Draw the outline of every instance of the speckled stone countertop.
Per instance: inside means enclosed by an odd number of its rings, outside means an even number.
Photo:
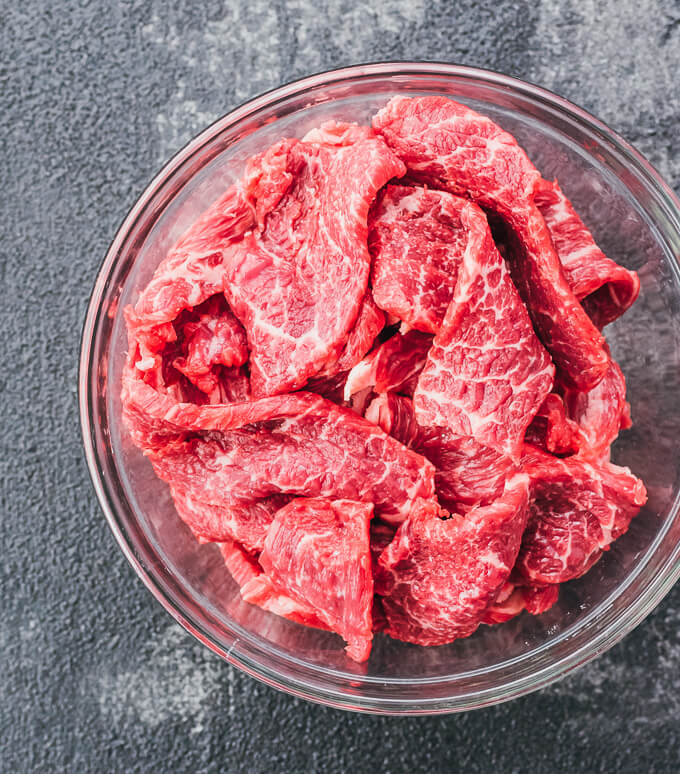
[[[0,493],[3,520],[0,571],[0,770],[4,772],[395,772],[674,772],[680,770],[680,586],[620,645],[560,683],[510,704],[456,716],[396,719],[354,715],[307,704],[263,686],[220,661],[174,623],[139,582],[113,540],[97,505],[82,455],[77,414],[76,377],[79,334],[95,272],[119,223],[155,171],[192,135],[238,103],[284,81],[330,67],[381,59],[437,59],[492,68],[542,84],[577,102],[606,121],[644,152],[676,188],[680,187],[680,4],[658,0],[547,0],[540,2],[385,0],[373,3],[332,0],[239,0],[215,2],[77,0],[51,3],[3,1],[0,6],[0,91],[2,335]]]

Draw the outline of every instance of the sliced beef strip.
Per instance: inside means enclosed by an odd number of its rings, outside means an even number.
[[[544,218],[570,287],[596,325],[601,328],[617,319],[633,304],[639,294],[640,282],[637,274],[624,268],[608,258],[596,244],[593,237],[556,181],[552,182],[541,180],[536,189],[535,202]]]
[[[315,613],[310,606],[297,601],[275,587],[269,577],[265,574],[256,558],[235,541],[228,540],[220,544],[220,550],[228,570],[240,588],[244,601],[260,607],[269,612],[300,624],[322,629],[328,629],[326,625]]]
[[[337,404],[351,407],[356,413],[363,414],[364,403],[368,395],[360,395],[361,390],[350,394],[345,386],[352,368],[360,363],[366,354],[372,347],[384,329],[385,317],[383,313],[373,302],[369,289],[363,303],[354,327],[350,333],[340,358],[331,366],[310,379],[305,387],[306,391],[316,393]]]
[[[410,186],[387,185],[369,214],[368,244],[372,259],[372,282],[374,299],[380,308],[402,320],[411,327],[424,332],[434,334],[439,330],[453,293],[456,277],[467,242],[467,233],[459,218],[460,199],[445,192]]]
[[[276,513],[267,535],[259,562],[275,589],[313,613],[327,628],[339,634],[346,640],[348,657],[360,662],[366,660],[370,653],[372,638],[373,579],[371,567],[369,528],[373,508],[371,504],[353,501],[297,498]]]
[[[414,399],[417,421],[423,426],[446,426],[456,435],[473,437],[481,443],[516,458],[520,456],[525,431],[553,384],[554,368],[549,356],[536,336],[529,316],[512,282],[504,260],[496,248],[484,213],[472,202],[461,200],[460,217],[468,236],[464,259],[459,269],[455,290],[443,323],[430,348],[425,365],[419,377]]]
[[[508,257],[513,278],[531,314],[535,326],[559,369],[572,384],[581,389],[590,389],[600,381],[608,367],[603,336],[590,320],[570,288],[543,218],[533,199],[542,178],[512,136],[489,119],[464,106],[444,97],[394,98],[373,118],[373,126],[408,167],[410,177],[431,186],[469,197],[481,206],[499,215],[508,225],[513,236]]]
[[[611,357],[607,373],[601,382],[591,390],[586,392],[568,389],[563,390],[564,400],[569,417],[579,428],[581,439],[581,456],[596,460],[608,459],[611,445],[621,430],[631,426],[629,405],[626,400],[626,385],[624,376],[618,364]]]
[[[154,446],[151,436],[156,435],[162,439],[162,443],[183,433],[214,430],[224,432],[271,419],[305,414],[309,416],[325,416],[329,402],[319,395],[303,391],[259,399],[215,405],[210,405],[178,401],[161,390],[157,390],[136,377],[134,372],[127,370],[123,374],[122,398],[124,407],[131,418],[130,431],[134,433],[135,441],[141,448],[150,448]]]
[[[350,125],[335,125],[326,128],[323,141],[283,140],[249,161],[242,186],[256,214],[257,225],[224,247],[225,292],[232,309],[247,331],[250,354],[251,385],[255,398],[301,388],[314,375],[336,363],[359,314],[369,281],[370,259],[367,247],[367,218],[370,205],[379,189],[392,178],[403,174],[403,164],[369,128]]]
[[[194,308],[223,291],[225,270],[223,248],[233,240],[237,240],[255,226],[255,212],[241,185],[237,184],[228,189],[191,227],[180,239],[160,264],[133,308],[128,308],[126,315],[128,329],[136,339],[144,335],[152,335],[155,329],[176,319],[183,310]]]
[[[417,504],[409,517],[399,528],[395,537],[379,558],[380,571],[376,578],[376,589],[382,596],[382,603],[387,622],[386,631],[391,637],[421,645],[441,645],[471,634],[475,631],[506,582],[516,559],[527,514],[528,478],[523,474],[516,474],[507,480],[503,495],[492,504],[473,510],[465,519],[458,514],[443,520],[434,504],[423,502]]]
[[[633,476],[629,470],[606,462],[592,463],[577,457],[560,459],[527,445],[522,467],[530,478],[530,497],[529,518],[518,559],[513,572],[513,581],[523,584],[543,585],[561,583],[581,576],[597,561],[603,551],[627,530],[631,520],[646,501],[646,491],[641,481]]]
[[[170,485],[173,495],[181,505],[179,512],[196,532],[209,540],[235,539],[251,550],[260,550],[273,513],[268,500],[272,495],[291,494],[317,497],[346,498],[375,504],[376,510],[384,519],[398,523],[408,515],[412,503],[419,497],[434,497],[434,467],[420,455],[406,448],[377,427],[348,410],[317,398],[309,403],[308,411],[287,415],[284,405],[278,415],[271,411],[268,419],[233,430],[185,433],[172,442],[147,452],[156,474]],[[285,395],[278,400],[285,405]]]

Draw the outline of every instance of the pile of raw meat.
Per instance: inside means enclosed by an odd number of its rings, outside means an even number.
[[[248,162],[244,175],[191,227],[163,261],[134,308],[126,309],[130,348],[121,389],[125,418],[132,439],[169,486],[178,513],[201,542],[216,542],[244,600],[294,621],[341,634],[352,660],[367,660],[375,631],[419,645],[442,645],[526,611],[538,615],[556,602],[560,583],[582,576],[623,532],[646,499],[645,486],[627,469],[609,463],[610,445],[630,421],[623,374],[611,356],[601,330],[630,307],[640,290],[637,276],[604,256],[558,184],[544,180],[511,135],[487,118],[447,98],[395,98],[373,117],[372,127],[331,122],[299,139],[283,139]]]

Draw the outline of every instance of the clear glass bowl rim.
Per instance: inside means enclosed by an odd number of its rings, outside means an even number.
[[[612,615],[613,603],[636,580],[651,560],[680,510],[680,496],[675,500],[663,527],[637,567],[605,602],[595,607],[576,627],[523,656],[493,666],[484,675],[498,674],[498,682],[480,689],[473,684],[465,691],[465,681],[479,676],[479,670],[429,680],[365,677],[312,665],[242,640],[236,629],[218,640],[211,629],[209,613],[198,617],[182,601],[172,581],[162,577],[162,570],[136,546],[121,513],[121,503],[105,478],[106,461],[96,443],[98,428],[97,359],[94,344],[104,314],[106,295],[111,293],[111,276],[129,244],[129,238],[142,215],[182,167],[219,134],[315,87],[378,77],[449,77],[500,87],[540,102],[587,130],[623,160],[651,192],[680,237],[680,201],[649,162],[613,130],[576,105],[543,88],[494,71],[449,63],[389,61],[330,70],[294,81],[260,95],[218,119],[181,149],[158,173],[133,206],[114,237],[96,277],[82,331],[78,383],[80,418],[85,455],[97,498],[119,546],[135,571],[160,604],[191,634],[226,661],[267,684],[301,698],[338,708],[379,714],[410,715],[447,713],[482,707],[515,698],[548,685],[612,647],[652,611],[680,577],[680,545],[676,545],[633,603]],[[438,689],[434,697],[418,697],[418,689],[427,685]],[[571,639],[573,644],[565,654],[551,659],[551,653]]]

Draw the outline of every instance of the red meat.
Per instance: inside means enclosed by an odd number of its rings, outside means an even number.
[[[483,620],[484,624],[494,624],[503,623],[515,617],[525,610],[533,615],[538,615],[547,611],[557,602],[559,595],[559,585],[533,586],[516,586],[511,583],[506,583],[503,590],[494,603],[486,612]]]
[[[417,441],[422,431],[416,420],[412,400],[405,396],[392,392],[378,394],[369,404],[364,415],[367,420],[380,427],[388,434],[406,446],[413,447]]]
[[[210,297],[194,308],[181,310],[174,320],[145,327],[139,314],[129,308],[125,309],[129,327],[129,349],[124,380],[127,384],[137,379],[179,402],[193,402],[199,404],[247,400],[250,396],[249,380],[243,366],[248,358],[245,331],[230,310],[223,296],[219,294]]]
[[[372,298],[370,290],[368,290],[361,304],[356,322],[349,334],[344,348],[336,363],[320,372],[320,376],[328,376],[347,371],[359,363],[371,348],[376,338],[383,328],[385,323],[385,317],[382,311],[377,307]]]
[[[589,389],[598,383],[606,371],[607,361],[603,337],[585,313],[568,284],[544,220],[534,201],[535,191],[542,178],[513,137],[488,118],[445,97],[395,98],[373,118],[373,126],[408,167],[410,177],[432,186],[470,197],[474,201],[502,217],[514,236],[509,257],[513,278],[529,310],[542,339],[565,378],[581,389]]]
[[[310,606],[292,599],[289,595],[275,587],[271,580],[264,572],[249,580],[241,589],[241,595],[244,601],[262,608],[267,611],[297,623],[307,626],[324,630],[329,629],[324,622]]]
[[[386,630],[392,637],[421,645],[441,645],[471,634],[475,631],[507,580],[516,558],[526,520],[528,479],[524,474],[516,474],[507,481],[503,496],[490,505],[473,510],[465,519],[458,515],[442,520],[435,504],[419,502],[378,560],[381,570],[376,579],[376,588],[383,597],[383,608],[388,622]]]
[[[513,577],[520,582],[537,585],[556,584],[581,576],[596,562],[604,550],[627,530],[631,520],[646,501],[646,492],[643,484],[626,469],[607,463],[590,463],[577,457],[560,459],[528,446],[523,467],[530,477],[530,499],[529,518]]]
[[[257,216],[257,226],[225,246],[224,289],[232,309],[246,329],[250,351],[251,387],[256,398],[302,387],[310,377],[335,363],[340,357],[348,335],[355,324],[367,288],[370,266],[367,244],[367,215],[376,193],[390,178],[403,174],[404,166],[369,128],[348,125],[328,126],[324,142],[284,140],[249,161],[242,188]]]
[[[556,603],[560,584],[584,573],[627,527],[646,499],[644,485],[627,470],[608,463],[610,444],[630,420],[623,375],[597,329],[619,316],[636,299],[638,277],[605,257],[557,184],[544,181],[512,137],[490,120],[448,98],[393,99],[374,119],[375,128],[329,123],[298,139],[285,139],[248,161],[245,174],[190,228],[161,263],[134,307],[125,309],[129,346],[122,381],[123,415],[131,436],[169,487],[178,513],[200,542],[217,542],[245,601],[298,623],[336,632],[346,639],[349,658],[367,660],[374,631],[422,645],[444,644],[473,633],[480,624],[502,622],[525,610],[537,615]]]
[[[611,445],[621,430],[630,427],[630,408],[626,400],[626,385],[624,375],[616,362],[610,358],[608,371],[602,381],[592,390],[585,392],[567,389],[564,393],[564,399],[569,415],[578,427],[581,436],[582,456],[597,460],[608,458]]]
[[[423,367],[433,339],[430,335],[413,330],[403,334],[395,334],[379,345],[365,358],[355,365],[348,375],[345,388],[345,398],[370,388],[373,392],[380,393],[391,391],[410,394],[415,387],[415,382]]]
[[[347,654],[356,661],[366,660],[370,652],[372,637],[373,582],[369,541],[369,527],[373,505],[345,500],[304,499],[300,497],[278,511],[269,530],[259,562],[275,589],[312,612],[327,628],[340,634],[347,642]]]
[[[639,295],[640,283],[637,274],[624,268],[608,258],[597,246],[590,232],[580,218],[556,181],[552,182],[541,180],[536,189],[535,202],[544,218],[570,287],[596,325],[600,328],[616,319],[630,307]]]
[[[578,424],[568,417],[562,396],[551,392],[545,399],[527,430],[524,441],[557,456],[566,456],[576,453],[582,444],[583,440]],[[604,381],[593,390],[599,390]]]
[[[169,471],[165,473],[178,515],[191,530],[195,537],[203,542],[237,541],[248,551],[256,552],[261,550],[266,532],[277,510],[290,500],[289,496],[281,494],[249,499],[245,494],[221,498],[221,502],[215,503],[220,498],[209,490],[198,486],[186,486],[186,478],[181,480],[179,472],[174,471],[176,478],[171,479]],[[185,471],[181,471],[184,476],[190,475]],[[158,466],[154,465],[154,469],[158,472]],[[170,464],[177,458],[172,457]],[[200,471],[198,464],[195,468]]]
[[[553,385],[554,368],[549,357],[534,333],[530,318],[515,289],[503,259],[494,244],[485,216],[476,205],[468,202],[460,210],[461,221],[468,234],[468,245],[458,275],[455,291],[439,333],[435,337],[415,392],[414,399],[417,420],[422,426],[446,426],[456,435],[473,437],[481,443],[514,457],[519,457],[526,429]]]
[[[219,548],[228,570],[240,589],[248,582],[262,573],[262,569],[254,556],[245,550],[235,541],[229,540],[219,544]]]
[[[439,330],[453,293],[456,277],[468,239],[467,232],[460,220],[460,199],[444,192],[412,187],[391,185],[386,187],[369,217],[369,250],[373,258],[372,280],[375,302],[383,309],[418,330],[435,334]]]
[[[232,240],[240,238],[255,225],[255,215],[240,186],[233,186],[192,225],[160,264],[133,309],[128,309],[126,316],[129,333],[137,339],[143,334],[149,335],[157,328],[176,319],[183,310],[197,307],[211,297],[223,291],[225,270],[223,258],[223,246]]]
[[[234,539],[252,550],[261,549],[273,512],[268,500],[273,495],[292,494],[316,497],[344,498],[373,503],[382,517],[396,523],[406,518],[415,499],[434,496],[434,468],[426,459],[406,448],[374,425],[348,410],[317,398],[306,411],[287,416],[285,405],[278,415],[271,411],[267,420],[225,432],[194,433],[147,453],[157,475],[170,484],[173,495],[180,503],[179,511],[195,532],[212,541]],[[285,396],[277,399],[284,404]]]
[[[435,466],[435,487],[440,503],[451,512],[465,513],[475,506],[491,504],[502,496],[507,479],[516,471],[517,467],[511,458],[481,444],[473,438],[453,435],[447,428],[433,428],[422,429],[413,447]]]
[[[440,504],[451,512],[465,513],[472,507],[489,504],[502,495],[507,478],[518,469],[512,459],[468,437],[456,436],[449,429],[438,427],[423,428],[417,424],[412,402],[409,398],[391,393],[380,395],[371,402],[365,417],[401,442],[421,454],[435,466],[435,489]]]
[[[241,595],[245,601],[258,606],[267,611],[301,624],[322,629],[328,628],[309,606],[294,600],[285,593],[276,588],[253,555],[246,551],[236,542],[229,540],[220,544],[220,549],[227,568],[241,590]]]

